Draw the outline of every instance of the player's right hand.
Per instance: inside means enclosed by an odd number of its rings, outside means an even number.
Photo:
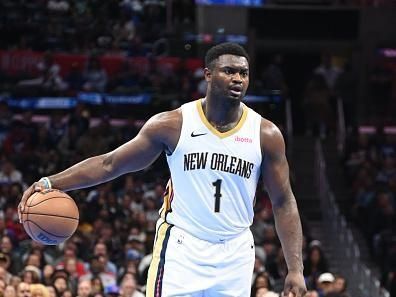
[[[22,196],[21,200],[18,205],[18,214],[19,222],[22,223],[22,214],[24,211],[25,206],[28,199],[34,192],[39,192],[45,189],[45,184],[43,181],[39,181],[34,183],[29,187],[29,188],[25,190]]]

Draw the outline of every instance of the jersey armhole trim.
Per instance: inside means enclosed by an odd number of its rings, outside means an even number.
[[[184,127],[183,122],[184,119],[183,114],[184,114],[183,110],[185,107],[183,104],[180,108],[181,112],[181,125],[179,137],[176,145],[174,151],[170,153],[166,153],[166,156],[169,157],[171,156],[177,151],[182,138],[184,130],[183,125]]]

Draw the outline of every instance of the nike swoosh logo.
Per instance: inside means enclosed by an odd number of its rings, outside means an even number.
[[[196,137],[205,135],[208,133],[202,133],[194,134],[194,132],[192,132],[191,135],[191,137]]]

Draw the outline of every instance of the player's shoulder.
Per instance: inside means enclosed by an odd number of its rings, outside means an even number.
[[[260,139],[262,151],[265,152],[277,150],[283,150],[285,145],[283,136],[281,130],[271,121],[267,119],[263,118],[261,118],[260,133]]]
[[[282,133],[278,127],[271,121],[262,117],[261,116],[260,130],[262,138],[263,136],[271,138],[277,138],[282,137],[283,139]]]
[[[164,126],[181,124],[182,119],[182,115],[181,108],[177,108],[177,109],[162,112],[155,115],[150,118],[149,123],[155,125],[166,125]]]
[[[174,143],[173,139],[178,138],[181,130],[182,122],[182,115],[181,110],[182,109],[178,108],[173,110],[163,112],[156,114],[149,119],[145,124],[142,129],[142,133],[146,135],[150,135],[152,137],[165,143]]]
[[[164,129],[176,126],[181,126],[182,118],[181,108],[178,108],[173,110],[161,112],[154,115],[146,122],[145,126],[147,126],[151,128],[160,129]]]

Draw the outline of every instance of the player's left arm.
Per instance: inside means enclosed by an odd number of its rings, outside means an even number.
[[[277,233],[280,239],[288,269],[288,275],[285,282],[284,293],[288,297],[290,292],[295,294],[290,296],[303,297],[306,290],[303,274],[302,245],[303,238],[300,218],[295,197],[292,191],[289,178],[289,168],[285,152],[285,145],[283,137],[280,131],[274,124],[262,118],[261,127],[261,146],[263,159],[262,160],[262,174],[264,183],[272,203]]]

